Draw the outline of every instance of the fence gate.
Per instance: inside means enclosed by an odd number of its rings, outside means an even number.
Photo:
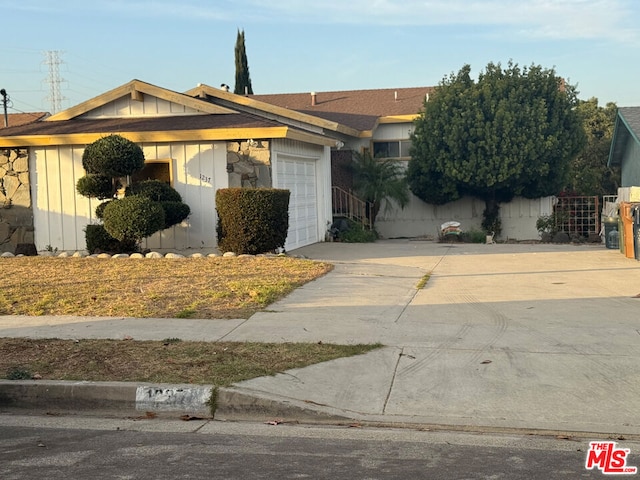
[[[575,236],[581,236],[587,238],[591,235],[600,235],[600,223],[599,200],[598,196],[567,196],[557,198],[557,202],[554,208],[557,231],[567,233],[570,237]]]

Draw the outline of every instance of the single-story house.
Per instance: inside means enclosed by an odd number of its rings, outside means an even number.
[[[614,128],[614,132],[609,157],[609,166],[621,166],[621,187],[640,186],[640,107],[619,107],[617,113]]]
[[[143,178],[157,178],[170,182],[193,212],[185,222],[146,239],[144,247],[163,250],[207,249],[216,247],[215,192],[221,188],[240,186],[287,188],[291,191],[289,230],[285,248],[290,250],[324,240],[332,222],[332,186],[350,190],[352,183],[344,164],[351,161],[352,152],[367,149],[373,154],[408,164],[412,124],[433,89],[429,87],[267,95],[236,95],[224,89],[201,84],[182,93],[134,80],[71,108],[32,123],[0,129],[0,251],[15,251],[20,244],[35,244],[37,250],[77,251],[85,249],[85,226],[96,222],[95,209],[99,202],[76,194],[76,181],[83,176],[82,157],[85,146],[108,134],[119,134],[141,145],[146,158]],[[433,235],[444,221],[459,220],[466,229],[480,225],[484,203],[470,197],[442,206],[429,205],[414,197],[406,209],[392,208],[379,214],[375,225],[384,238]],[[503,233],[510,237],[534,238],[536,217],[550,213],[551,202],[548,198],[533,201],[517,199],[502,208]]]

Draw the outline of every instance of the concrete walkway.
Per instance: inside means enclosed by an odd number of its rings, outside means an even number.
[[[240,418],[245,412],[270,404],[286,418],[302,411],[366,422],[429,424],[477,428],[507,428],[640,435],[640,297],[640,263],[602,246],[443,244],[425,241],[395,240],[364,244],[317,244],[292,252],[336,264],[333,272],[301,288],[247,320],[195,320],[0,316],[0,336],[79,338],[121,338],[127,335],[139,340],[178,337],[182,339],[279,342],[382,343],[385,347],[370,353],[242,382],[224,392],[226,418]],[[423,290],[415,287],[426,273],[431,275]]]

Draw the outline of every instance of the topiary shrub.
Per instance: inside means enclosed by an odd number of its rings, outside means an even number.
[[[76,189],[79,194],[90,198],[107,199],[112,197],[114,188],[112,178],[101,174],[88,174],[83,177],[79,178],[76,185]]]
[[[85,236],[87,249],[90,254],[107,252],[110,253],[131,253],[139,251],[137,242],[128,240],[129,241],[120,241],[112,237],[105,229],[103,225],[90,224],[85,227]]]
[[[179,193],[172,187],[166,183],[156,180],[145,180],[128,186],[125,191],[125,195],[141,195],[155,201],[183,202]]]
[[[100,139],[87,146],[83,154],[82,161],[87,174],[78,180],[76,188],[81,195],[102,200],[112,199],[97,206],[95,213],[97,218],[103,220],[105,231],[117,241],[123,242],[128,246],[132,244],[137,245],[144,238],[181,222],[190,214],[190,208],[182,202],[180,194],[169,185],[157,180],[144,181],[127,187],[122,198],[118,200],[121,177],[129,176],[145,167],[143,150],[133,142],[119,135],[111,135]],[[107,251],[116,251],[110,238],[100,238],[100,243],[96,244],[96,237],[88,238],[92,229],[87,231],[87,248],[90,252],[96,249]]]
[[[165,224],[164,228],[168,228],[181,222],[189,216],[190,212],[190,207],[182,202],[181,196],[174,188],[167,184],[158,180],[148,180],[135,183],[127,187],[125,191],[125,196],[136,195],[143,196],[151,200],[160,202],[165,212]]]
[[[178,224],[187,218],[191,212],[190,207],[186,204],[179,201],[161,201],[160,204],[164,211],[165,215],[165,227],[163,228],[168,228],[174,225]]]
[[[112,200],[105,202],[101,203],[96,207],[95,212],[96,218],[103,220],[104,210],[106,207],[111,201]]]
[[[92,174],[101,174],[110,177],[124,177],[142,169],[144,166],[144,155],[142,149],[135,143],[119,135],[109,135],[98,140],[92,143],[85,148],[82,159],[83,166],[87,173]]]
[[[256,254],[275,251],[276,249],[284,247],[289,225],[288,211],[290,194],[289,190],[258,188],[228,188],[217,190],[216,195],[216,207],[218,214],[218,248],[222,251],[230,251],[240,254]]]
[[[137,195],[132,195],[108,203],[103,212],[103,219],[105,230],[113,237],[121,241],[134,241],[138,243],[143,239],[164,228],[165,222],[165,218],[164,211],[161,205],[157,202],[152,201],[145,197]]]

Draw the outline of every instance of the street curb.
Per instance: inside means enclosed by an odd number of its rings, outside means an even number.
[[[258,421],[270,420],[282,422],[319,423],[340,423],[353,421],[354,417],[350,416],[339,410],[329,406],[283,397],[276,398],[256,391],[235,387],[218,388],[215,416],[215,420]]]
[[[131,382],[48,381],[38,380],[0,380],[0,410],[30,410],[35,412],[84,414],[138,415],[148,412],[158,415],[180,416],[185,415],[209,418],[213,417],[217,420],[256,421],[273,420],[317,423],[350,421],[349,417],[336,412],[331,408],[293,399],[269,397],[261,393],[233,387],[215,387],[211,385],[135,383]],[[215,411],[212,416],[212,393]]]
[[[55,381],[29,380],[0,380],[0,409],[39,410],[46,409],[47,411],[80,413],[87,414],[93,412],[131,413],[151,411],[155,413],[180,413],[190,415],[211,416],[209,404],[213,387],[208,385],[192,385],[160,384],[121,382]]]

